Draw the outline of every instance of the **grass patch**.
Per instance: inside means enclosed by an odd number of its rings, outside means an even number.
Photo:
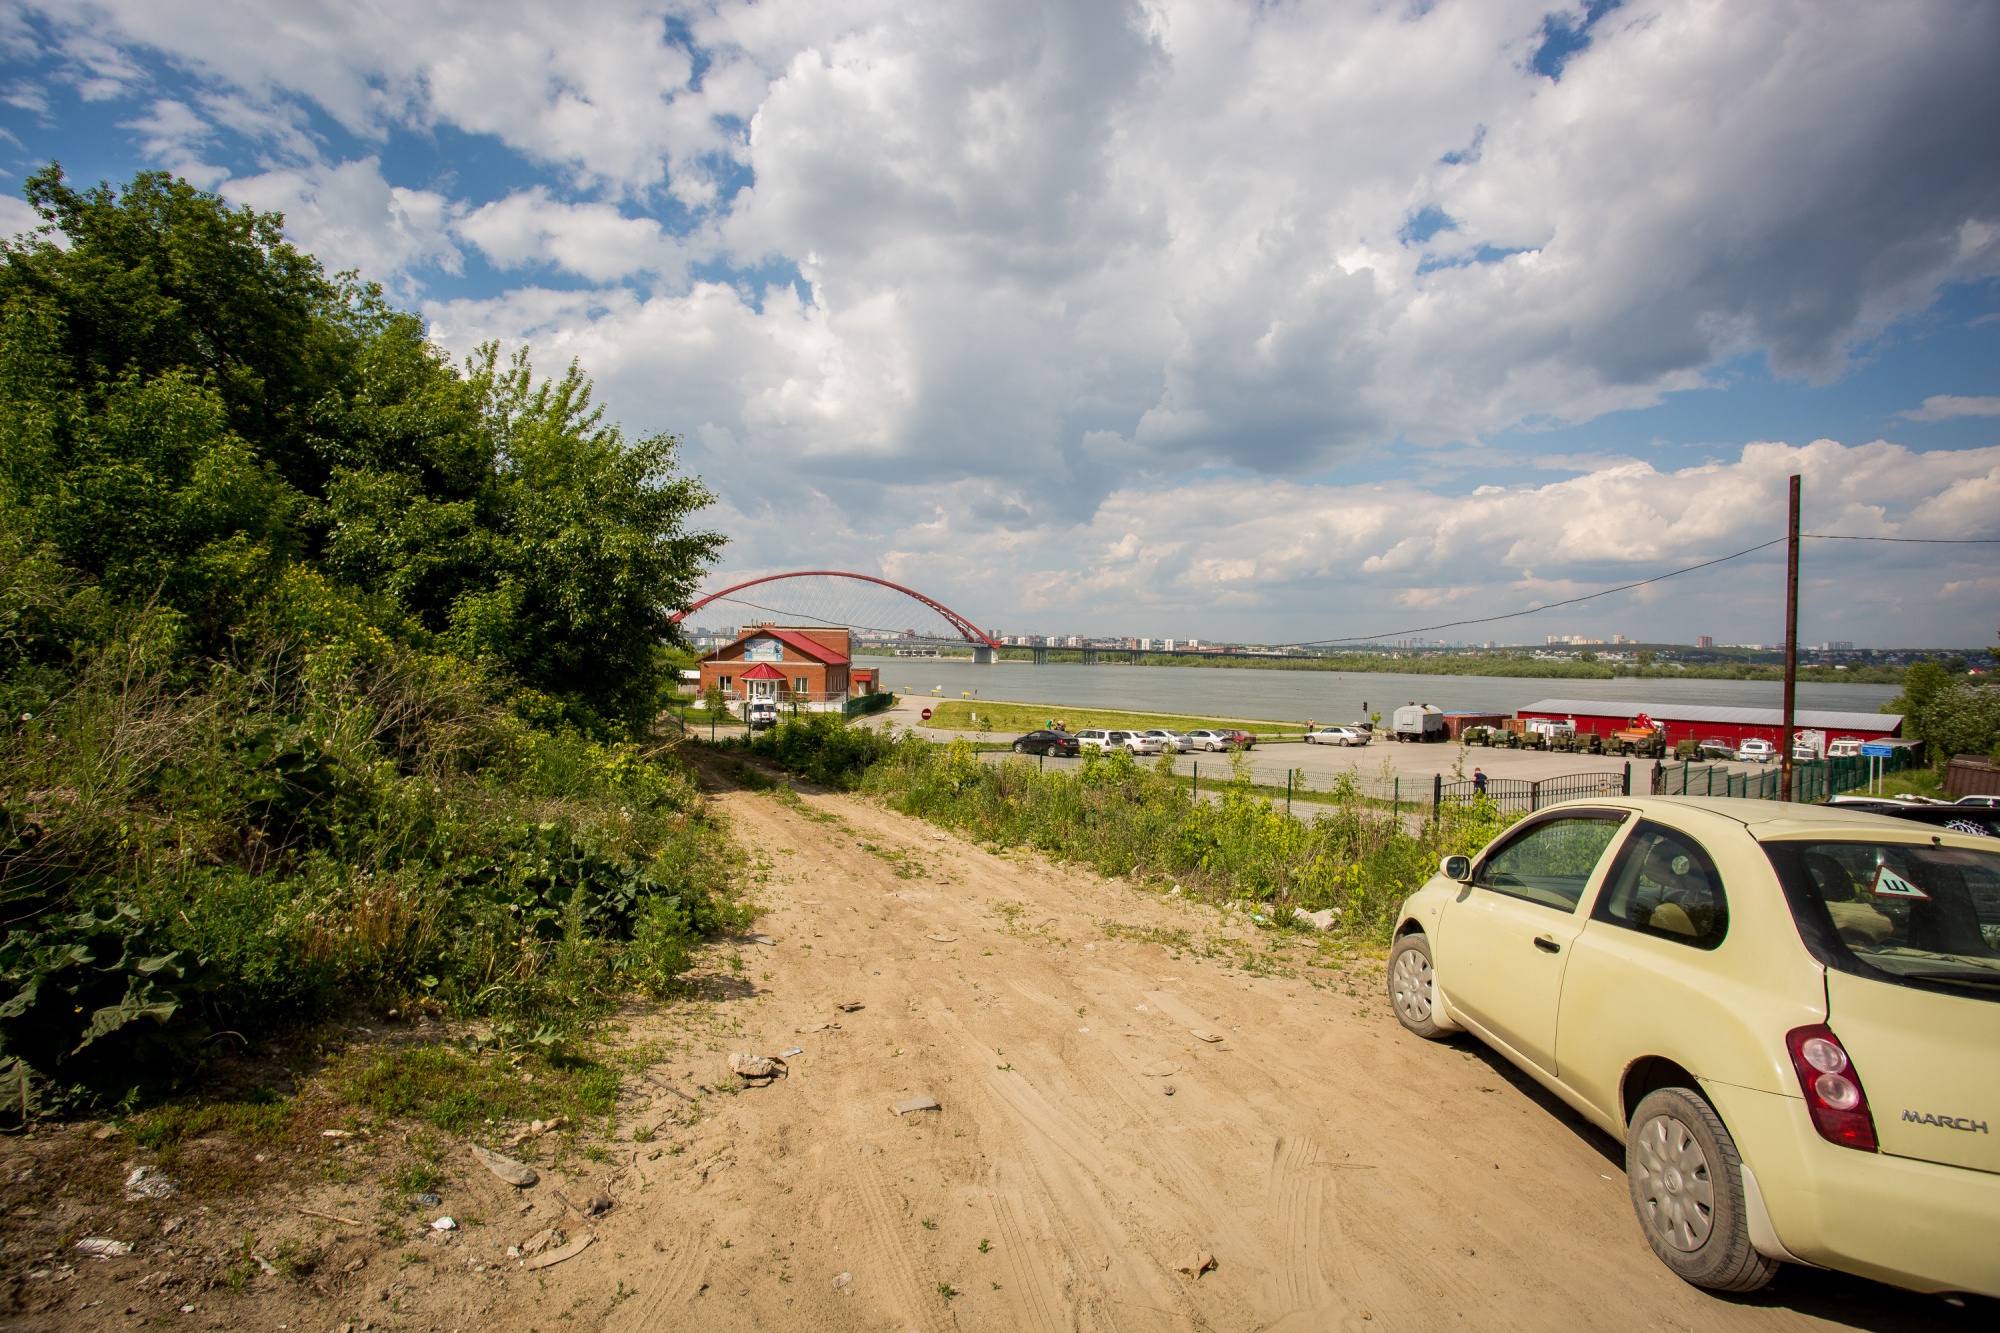
[[[496,1057],[483,1058],[446,1047],[418,1047],[386,1052],[349,1081],[347,1092],[356,1101],[385,1116],[418,1118],[443,1132],[476,1138],[493,1137],[485,1122],[566,1116],[574,1119],[607,1115],[614,1109],[620,1074],[610,1066],[570,1056],[524,1057],[517,1063]]]
[[[135,1118],[129,1126],[133,1141],[146,1148],[161,1150],[176,1147],[187,1141],[222,1134],[255,1146],[274,1146],[288,1137],[294,1108],[290,1102],[271,1096],[244,1101],[196,1103],[172,1103],[156,1107]]]

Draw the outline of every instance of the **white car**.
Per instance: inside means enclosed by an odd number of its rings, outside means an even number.
[[[1124,748],[1136,755],[1156,755],[1166,752],[1167,746],[1161,737],[1153,732],[1112,731],[1107,733],[1106,748]]]
[[[1233,748],[1233,738],[1225,733],[1204,729],[1197,729],[1186,733],[1186,749],[1209,751],[1225,751]]]
[[[1189,749],[1187,734],[1169,729],[1158,728],[1145,731],[1144,736],[1158,739],[1164,752],[1179,753]]]
[[[1310,744],[1347,746],[1366,746],[1370,739],[1368,733],[1359,728],[1344,726],[1333,726],[1319,729],[1306,734],[1305,741]]]
[[[1735,755],[1736,760],[1744,762],[1769,763],[1777,757],[1776,747],[1771,741],[1753,738],[1742,741],[1738,746]]]

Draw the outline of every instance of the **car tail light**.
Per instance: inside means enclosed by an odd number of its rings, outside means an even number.
[[[1794,1029],[1787,1034],[1787,1044],[1813,1124],[1822,1137],[1835,1144],[1870,1152],[1879,1150],[1871,1113],[1856,1069],[1832,1029],[1822,1024]]]

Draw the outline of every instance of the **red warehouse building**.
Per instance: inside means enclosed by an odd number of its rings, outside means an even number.
[[[1579,734],[1606,734],[1627,728],[1642,714],[1664,729],[1667,745],[1689,738],[1697,742],[1720,740],[1736,745],[1752,737],[1767,740],[1780,749],[1781,709],[1589,700],[1546,699],[1518,710],[1519,718],[1571,721]],[[1805,709],[1797,709],[1794,715],[1795,731],[1823,731],[1826,743],[1849,737],[1865,742],[1900,739],[1902,715]]]

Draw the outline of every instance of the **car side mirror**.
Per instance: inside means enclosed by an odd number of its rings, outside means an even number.
[[[1442,858],[1439,871],[1442,876],[1455,882],[1468,882],[1472,876],[1472,868],[1470,858],[1462,855],[1450,855]]]

